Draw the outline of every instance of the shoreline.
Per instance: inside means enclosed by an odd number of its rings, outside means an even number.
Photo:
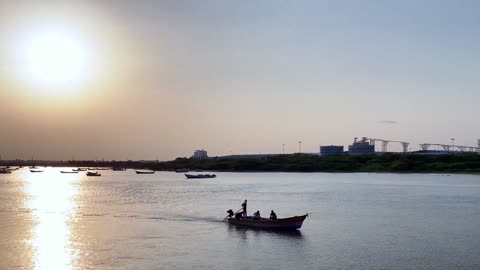
[[[94,161],[90,160],[74,161],[25,161],[21,160],[9,161],[0,161],[0,166],[10,166],[14,167],[23,166],[77,167],[111,168],[116,167],[136,169],[148,169],[158,171],[172,171],[189,168],[190,172],[199,171],[226,172],[281,172],[286,173],[290,172],[319,173],[396,173],[437,174],[463,174],[480,175],[480,155],[475,154],[463,155],[438,155],[434,156],[407,154],[362,155],[348,156],[328,156],[324,157],[298,154],[288,155],[281,155],[268,157],[260,159],[247,158],[243,159],[234,159],[214,158],[204,159],[180,158],[170,161]]]

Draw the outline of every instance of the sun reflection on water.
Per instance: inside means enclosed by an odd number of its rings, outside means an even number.
[[[70,235],[71,237],[71,226],[70,222],[75,218],[75,198],[78,192],[75,183],[81,179],[81,176],[76,174],[61,174],[57,168],[45,168],[44,173],[31,173],[27,170],[23,176],[27,183],[26,192],[29,197],[27,207],[32,210],[32,214],[35,225],[32,234],[32,238],[30,242],[34,251],[34,255],[35,269],[46,269],[50,270],[65,269],[73,269],[72,265],[74,260],[74,251],[71,246]]]

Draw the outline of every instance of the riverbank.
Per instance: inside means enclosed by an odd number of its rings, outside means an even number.
[[[428,173],[444,172],[453,173],[480,173],[480,155],[473,154],[465,155],[436,155],[396,154],[372,155],[330,156],[324,157],[309,155],[295,154],[293,155],[281,155],[263,158],[264,159],[215,159],[199,160],[188,158],[179,158],[175,160],[158,164],[155,168],[161,170],[166,170],[184,168],[217,171],[237,171],[292,172],[395,172]]]
[[[352,155],[320,157],[312,155],[294,154],[290,155],[280,155],[267,157],[260,159],[247,158],[240,159],[211,158],[202,160],[190,158],[180,158],[170,161],[83,161],[34,161],[4,161],[0,165],[5,166],[26,166],[30,165],[64,167],[118,167],[140,169],[149,169],[161,171],[172,171],[178,169],[187,168],[192,170],[211,171],[256,172],[392,172],[415,173],[466,173],[473,174],[480,173],[480,155],[475,154],[457,155],[459,154],[447,155],[390,154],[376,155]]]

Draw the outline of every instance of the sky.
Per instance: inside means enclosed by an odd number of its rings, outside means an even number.
[[[195,149],[206,149],[210,156],[236,154],[281,153],[283,144],[287,153],[298,151],[298,141],[302,142],[302,152],[318,152],[320,145],[348,145],[357,137],[370,137],[411,142],[410,150],[419,150],[418,143],[449,143],[455,137],[455,144],[476,146],[480,133],[476,120],[480,112],[479,100],[480,68],[480,3],[476,1],[280,1],[106,1],[1,1],[0,6],[0,111],[2,118],[0,133],[0,154],[3,159],[46,159],[167,160],[191,155]],[[401,146],[392,144],[391,151],[400,151]]]

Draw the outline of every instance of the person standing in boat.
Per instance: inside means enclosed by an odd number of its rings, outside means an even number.
[[[242,203],[241,207],[242,205],[242,212],[243,218],[246,218],[247,216],[247,200],[246,200]]]
[[[271,209],[270,219],[275,220],[277,219],[277,217],[276,213],[272,210]]]

